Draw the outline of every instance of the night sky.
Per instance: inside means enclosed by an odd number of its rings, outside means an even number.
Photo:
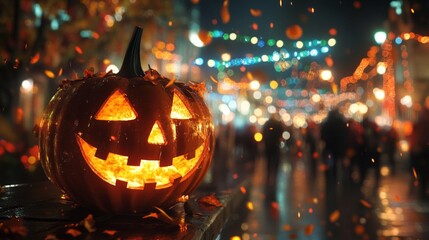
[[[303,36],[298,40],[328,39],[332,37],[329,33],[329,29],[333,28],[337,29],[336,39],[338,44],[331,49],[331,55],[334,61],[335,79],[338,80],[345,76],[351,75],[361,60],[366,54],[371,45],[375,44],[373,34],[378,30],[386,29],[389,4],[390,0],[363,0],[359,1],[345,0],[306,0],[284,1],[281,8],[278,0],[229,0],[230,23],[225,24],[221,22],[220,11],[223,0],[200,0],[201,28],[208,30],[218,29],[224,31],[261,37],[265,39],[271,38],[289,40],[285,34],[285,29],[292,24],[299,24],[303,30]],[[233,53],[233,57],[241,57],[247,52],[257,53],[254,49],[234,43],[227,43],[211,43],[216,46],[208,46],[202,51],[209,56],[219,54],[219,49]],[[262,16],[256,18],[250,14],[250,8],[262,10]],[[271,63],[266,63],[265,69],[276,74]],[[251,29],[253,23],[258,23],[258,30]],[[274,22],[274,27],[270,28],[270,22]],[[282,78],[281,73],[273,77]],[[217,20],[217,24],[213,24],[213,19]],[[313,8],[314,12],[309,11]]]

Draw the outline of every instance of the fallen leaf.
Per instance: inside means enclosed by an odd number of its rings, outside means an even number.
[[[116,230],[107,230],[107,229],[103,231],[103,233],[111,236],[115,235],[117,232]]]
[[[75,238],[83,234],[82,233],[82,232],[76,229],[72,228],[71,228],[67,230],[66,233],[67,234],[68,234]]]
[[[92,214],[89,214],[82,222],[81,224],[84,226],[87,231],[91,233],[96,231],[95,225],[95,221]]]
[[[221,207],[224,205],[213,195],[215,194],[210,194],[212,195],[204,196],[198,199],[198,202],[203,204],[211,206]]]

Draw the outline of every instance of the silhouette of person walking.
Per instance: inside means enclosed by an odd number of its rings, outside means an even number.
[[[337,178],[338,164],[341,161],[345,154],[346,144],[347,135],[348,131],[345,120],[337,109],[332,109],[328,114],[326,120],[322,123],[321,130],[321,139],[325,142],[324,153],[324,157],[325,163],[327,167],[326,174],[327,187],[336,182]]]
[[[280,159],[280,143],[282,138],[282,134],[284,130],[284,127],[277,114],[272,114],[267,122],[263,126],[262,130],[265,149],[264,150],[265,152],[267,173],[266,180],[266,189],[267,199],[272,201],[275,197],[278,170]]]
[[[365,178],[369,169],[373,166],[374,167],[376,184],[378,184],[380,179],[381,154],[380,151],[380,138],[381,130],[378,126],[374,121],[370,120],[366,115],[362,121],[363,133],[363,158],[361,159],[360,172],[360,184],[362,185]]]
[[[427,187],[429,179],[429,120],[429,97],[426,99],[427,103],[423,109],[419,118],[413,125],[413,130],[410,141],[411,150],[410,155],[411,165],[416,175],[418,181],[419,193],[419,197],[426,199],[427,197]]]

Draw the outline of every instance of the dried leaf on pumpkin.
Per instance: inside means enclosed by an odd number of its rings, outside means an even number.
[[[82,233],[82,232],[74,228],[69,228],[66,232],[66,234],[70,235],[75,238],[83,234]]]
[[[92,214],[90,214],[83,220],[82,220],[80,224],[84,226],[87,231],[91,233],[96,231],[95,222],[95,221]]]
[[[204,196],[198,199],[198,202],[205,205],[218,207],[222,207],[224,205],[213,195],[215,194],[210,194],[212,195]]]

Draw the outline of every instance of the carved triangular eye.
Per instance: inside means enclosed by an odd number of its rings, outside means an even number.
[[[136,111],[134,109],[131,105],[125,94],[118,90],[116,90],[104,103],[95,116],[95,120],[116,121],[127,121],[131,120],[136,119],[137,115]]]
[[[192,118],[192,114],[189,112],[188,108],[177,93],[178,92],[174,92],[172,105],[172,109],[170,117],[173,119],[190,119]]]
[[[166,140],[163,132],[158,121],[156,121],[152,128],[152,129],[148,138],[148,143],[153,144],[160,145],[164,145],[166,144]]]

